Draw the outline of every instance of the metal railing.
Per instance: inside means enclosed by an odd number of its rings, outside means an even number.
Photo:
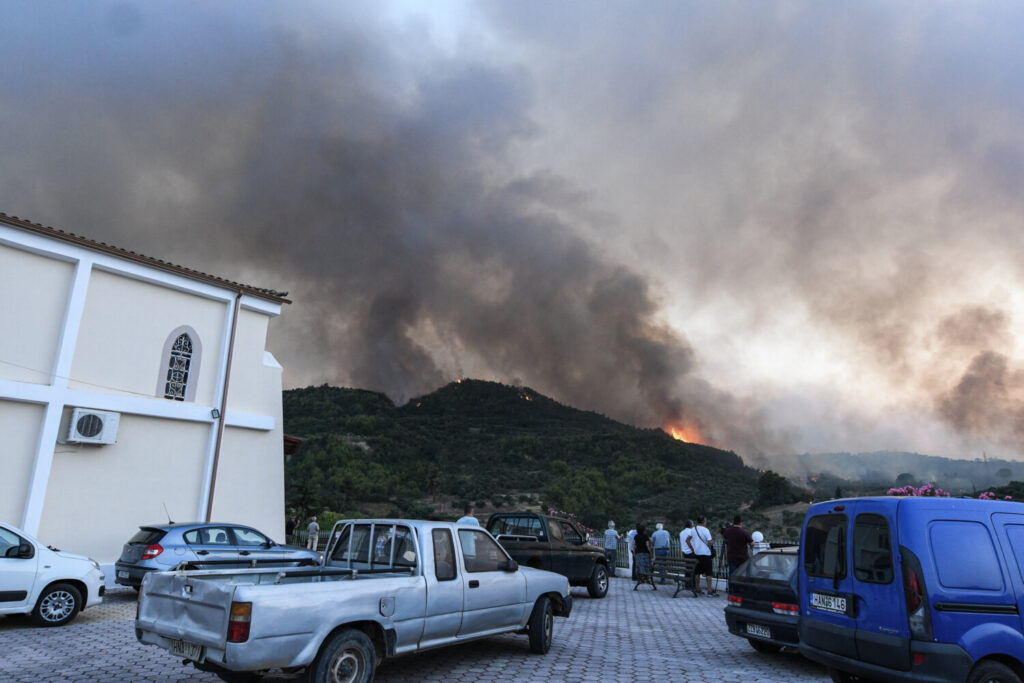
[[[713,563],[714,568],[713,577],[725,579],[728,575],[728,565],[725,555],[725,543],[723,539],[714,540],[715,555]],[[625,538],[620,538],[616,552],[616,568],[624,569],[628,571],[631,569],[631,560],[628,543]],[[790,545],[796,545],[796,541],[785,539],[779,539],[772,541],[766,540],[759,545],[760,547],[755,546],[755,552],[768,547],[776,547]],[[685,557],[678,541],[678,536],[670,539],[669,558],[681,559]],[[603,548],[603,539],[595,538],[591,542]]]

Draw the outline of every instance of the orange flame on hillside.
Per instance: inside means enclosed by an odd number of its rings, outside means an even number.
[[[691,427],[682,428],[672,425],[663,428],[663,430],[675,439],[681,441],[688,443],[699,443],[699,434],[695,428]]]

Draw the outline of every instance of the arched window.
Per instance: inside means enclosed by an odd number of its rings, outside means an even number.
[[[165,344],[157,393],[170,400],[187,401],[194,400],[201,350],[198,337],[192,327],[184,326],[173,331]]]
[[[165,398],[184,401],[188,384],[193,345],[188,334],[181,334],[176,338],[171,347],[164,393]]]

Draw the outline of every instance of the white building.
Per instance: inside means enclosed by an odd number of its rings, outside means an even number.
[[[218,520],[250,524],[282,541],[284,521],[282,405],[282,368],[265,348],[269,322],[288,301],[281,293],[231,282],[0,213],[0,430],[4,445],[0,452],[0,518],[62,549],[87,554],[109,565],[139,525],[164,521]]]

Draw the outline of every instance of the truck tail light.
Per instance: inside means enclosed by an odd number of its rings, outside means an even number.
[[[231,604],[227,636],[227,642],[240,643],[245,642],[249,639],[250,630],[252,602],[232,602]]]
[[[163,552],[163,548],[158,544],[151,544],[146,547],[142,555],[141,560],[149,560],[155,558]]]
[[[728,603],[738,606],[742,605],[742,597],[738,596],[739,595],[728,594],[727,599]]]
[[[777,614],[788,615],[796,615],[799,611],[799,605],[789,603],[773,602],[771,603],[773,612]]]
[[[926,588],[920,563],[915,554],[905,547],[900,546],[903,588],[909,629],[913,639],[932,641],[932,628]]]

